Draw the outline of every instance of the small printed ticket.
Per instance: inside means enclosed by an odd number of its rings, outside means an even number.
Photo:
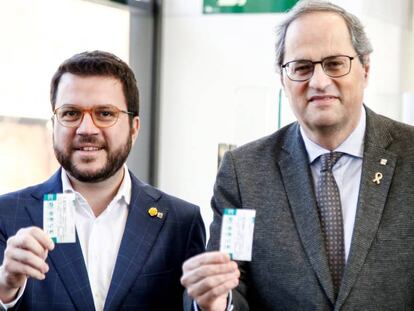
[[[75,224],[74,213],[75,208],[74,203],[75,197],[75,193],[59,193],[57,194],[48,194],[44,195],[43,208],[43,229],[51,238],[56,243],[72,243],[76,242]]]
[[[222,220],[220,250],[229,254],[232,260],[247,261],[251,261],[254,227],[256,211],[249,209],[224,209]]]

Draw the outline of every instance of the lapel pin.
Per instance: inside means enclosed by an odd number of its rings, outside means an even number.
[[[163,217],[163,213],[162,212],[158,212],[157,215],[158,218],[162,219]]]
[[[157,208],[155,207],[150,207],[148,211],[148,214],[152,217],[154,217],[158,215],[159,214]]]
[[[373,182],[378,184],[379,185],[381,181],[382,177],[383,179],[383,174],[381,172],[377,172],[375,175],[375,178],[372,180]]]
[[[385,166],[387,163],[387,159],[381,159],[380,162],[380,164]]]

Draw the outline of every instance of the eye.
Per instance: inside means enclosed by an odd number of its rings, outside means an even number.
[[[345,62],[343,59],[339,58],[334,58],[332,59],[328,59],[324,61],[324,68],[327,70],[337,70],[343,68],[345,64]]]
[[[95,113],[94,113],[97,118],[103,120],[107,119],[106,120],[115,118],[117,116],[117,112],[115,109],[108,107],[100,107],[96,109],[95,108]]]
[[[313,70],[313,64],[309,62],[306,62],[300,61],[298,62],[294,62],[296,63],[292,64],[292,73],[302,75],[307,74]]]
[[[59,118],[71,120],[76,119],[80,117],[82,113],[79,109],[72,107],[65,107],[61,109],[60,110],[58,114]]]

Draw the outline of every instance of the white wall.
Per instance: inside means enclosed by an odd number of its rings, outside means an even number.
[[[191,8],[183,6],[177,9],[185,1],[170,1],[166,2],[163,30],[163,46],[162,65],[159,170],[158,184],[161,189],[200,205],[207,224],[211,218],[209,204],[217,168],[217,149],[220,142],[235,144],[239,145],[277,130],[277,96],[280,86],[278,77],[275,73],[273,56],[274,44],[275,14],[254,15],[202,15],[201,1],[194,1]]]
[[[409,24],[405,33],[406,43],[403,57],[407,60],[406,65],[406,69],[404,73],[404,77],[403,79],[404,83],[403,86],[403,90],[414,93],[414,56],[413,58],[414,52],[414,0],[411,0],[411,20]]]
[[[411,22],[408,26],[404,34],[403,38],[405,42],[404,54],[403,54],[402,58],[404,61],[404,67],[405,69],[402,73],[402,88],[403,92],[402,105],[402,121],[412,125],[414,125],[414,57],[411,55],[414,55],[414,0],[412,0],[411,7]]]
[[[406,69],[409,62],[414,60],[412,54],[407,54],[410,44],[407,38],[412,32],[411,22],[412,16],[410,3],[413,0],[400,0],[396,1],[380,0],[364,0],[361,11],[356,13],[361,16],[373,45],[374,51],[372,55],[371,78],[366,94],[366,101],[367,105],[376,111],[397,120],[402,120],[402,95],[407,78],[407,74]]]
[[[128,62],[129,56],[129,11],[118,6],[109,6],[82,0],[38,0],[34,1],[20,0],[0,2],[0,37],[1,43],[0,56],[1,64],[0,87],[0,115],[11,116],[50,119],[51,111],[49,99],[49,90],[51,77],[61,62],[74,54],[88,50],[100,49],[112,52]]]
[[[162,63],[160,134],[158,184],[161,189],[200,205],[207,225],[212,219],[209,205],[217,168],[217,145],[221,142],[239,145],[277,130],[277,100],[280,87],[279,78],[274,69],[275,26],[284,17],[280,14],[202,15],[202,0],[165,0],[162,44],[163,48]],[[408,0],[391,1],[385,0],[334,1],[361,17],[374,46],[371,81],[366,94],[366,102],[372,109],[396,119],[401,118],[402,65],[406,63],[401,58],[405,51],[404,34],[412,36],[411,19]],[[285,98],[283,98],[282,125],[293,120]]]

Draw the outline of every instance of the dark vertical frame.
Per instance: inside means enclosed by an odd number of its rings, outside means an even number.
[[[152,97],[151,122],[151,130],[150,159],[150,169],[149,180],[152,185],[158,186],[158,155],[159,151],[160,107],[160,103],[161,71],[161,62],[162,40],[162,0],[154,0],[153,7],[154,15],[153,24],[154,22],[153,43],[153,64],[152,87]]]
[[[128,3],[130,7],[131,18],[130,27],[130,65],[136,75],[140,92],[140,108],[141,130],[137,141],[128,159],[128,166],[140,179],[153,185],[157,185],[157,171],[158,137],[159,133],[158,126],[159,119],[158,115],[159,111],[159,90],[161,30],[161,0],[157,1],[135,1],[129,0]]]

